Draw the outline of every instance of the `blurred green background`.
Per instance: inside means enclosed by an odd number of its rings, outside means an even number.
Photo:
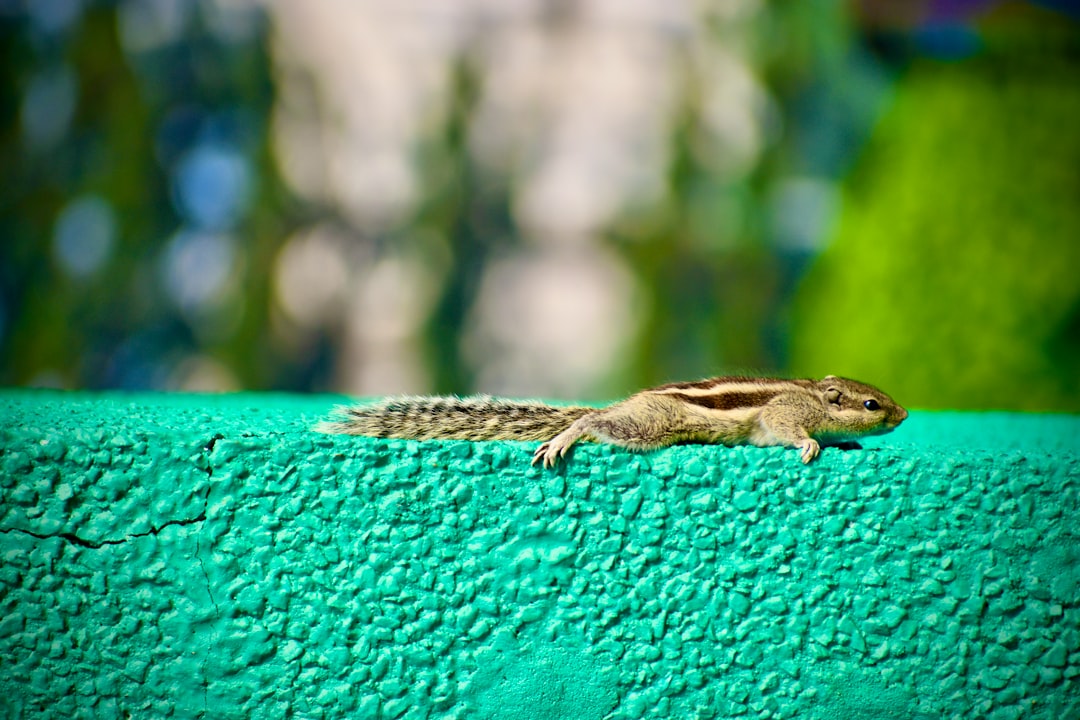
[[[1080,411],[1080,16],[1072,2],[898,1],[531,2],[271,2],[259,0],[0,0],[0,384],[80,388],[333,391],[367,395],[451,391],[606,400],[656,383],[733,372],[852,376],[878,385],[909,407]]]

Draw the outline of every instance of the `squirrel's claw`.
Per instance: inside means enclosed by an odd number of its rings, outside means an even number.
[[[531,465],[535,465],[542,461],[543,467],[548,468],[553,468],[557,463],[559,459],[565,457],[571,444],[561,442],[556,438],[551,441],[545,442],[538,447],[533,456]]]
[[[799,445],[801,459],[804,464],[808,464],[818,457],[820,454],[820,445],[816,440],[809,438]]]
[[[538,447],[534,453],[532,457],[530,465],[535,466],[542,457],[546,450],[546,443]]]
[[[543,467],[549,467],[554,463],[549,456],[552,454],[550,450],[551,442],[545,442],[539,446],[532,457],[531,465],[533,466],[542,461]]]

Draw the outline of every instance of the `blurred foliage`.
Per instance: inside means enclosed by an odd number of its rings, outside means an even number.
[[[729,372],[851,375],[880,385],[912,407],[1080,409],[1080,180],[1080,90],[1075,21],[1007,2],[974,32],[961,21],[873,27],[864,11],[902,3],[813,1],[755,6],[753,31],[734,39],[719,5],[695,27],[722,48],[729,39],[744,47],[752,83],[763,85],[759,151],[748,154],[752,167],[718,172],[724,153],[708,146],[706,97],[709,79],[695,76],[692,58],[685,58],[661,196],[627,209],[598,238],[628,269],[643,300],[634,310],[633,344],[583,396],[594,399],[665,381]],[[413,347],[423,380],[434,392],[484,392],[462,342],[484,278],[496,258],[519,251],[526,241],[515,219],[516,179],[479,164],[470,147],[485,68],[467,52],[448,63],[449,95],[410,157],[419,169],[416,201],[402,221],[374,232],[358,226],[339,206],[294,196],[283,183],[268,126],[284,83],[270,56],[270,20],[256,3],[247,32],[215,30],[209,0],[167,4],[186,18],[177,36],[151,46],[131,45],[122,15],[140,12],[140,3],[85,0],[69,24],[41,20],[58,2],[0,13],[0,383],[123,388],[187,388],[182,370],[194,358],[220,369],[226,386],[289,390],[338,390],[352,306],[317,322],[292,324],[283,314],[273,273],[293,233],[318,226],[346,238],[344,255],[369,269],[394,251],[420,258],[435,297]],[[63,225],[69,217],[96,217],[110,233],[111,250],[97,272],[62,267]],[[209,156],[223,178],[238,174],[234,209],[223,222],[209,222],[190,206],[216,197],[185,198],[193,162]],[[197,264],[180,287],[169,270],[194,248],[223,259],[213,294],[197,285],[213,269]],[[823,192],[817,205],[785,204],[790,184]],[[839,182],[843,188],[842,212],[830,236],[830,197]]]
[[[907,405],[923,408],[998,408],[1080,411],[1080,131],[1080,43],[1074,27],[1046,16],[1038,25],[991,29],[988,52],[960,64],[919,60],[900,81],[894,104],[877,129],[855,173],[849,176],[837,236],[806,276],[792,310],[792,369],[798,373],[833,373],[871,379]]]
[[[451,77],[452,105],[441,134],[428,144],[423,164],[429,171],[424,174],[424,189],[411,227],[431,229],[434,235],[445,237],[448,247],[443,251],[430,247],[420,248],[423,256],[447,254],[450,266],[445,269],[446,286],[426,324],[424,358],[432,376],[432,390],[441,393],[462,392],[462,388],[476,389],[475,377],[459,351],[468,311],[475,300],[485,265],[494,250],[514,241],[513,221],[510,215],[510,198],[505,184],[487,182],[471,157],[468,148],[469,121],[475,109],[480,80],[477,68],[466,58],[454,64]]]
[[[772,3],[759,18],[751,43],[755,70],[771,92],[774,105],[765,117],[767,143],[762,157],[747,175],[732,182],[710,168],[701,118],[702,79],[687,72],[688,101],[671,137],[672,161],[667,170],[669,192],[656,206],[631,209],[611,233],[650,294],[638,349],[620,385],[630,389],[713,374],[787,373],[787,335],[782,319],[794,287],[815,253],[809,248],[778,243],[772,195],[780,181],[792,176],[814,175],[829,178],[842,174],[876,113],[889,71],[875,58],[861,51],[848,7],[831,0],[810,0],[796,3]]]
[[[379,248],[412,246],[442,280],[439,297],[424,326],[422,352],[432,391],[482,391],[461,351],[463,330],[491,256],[522,241],[511,214],[513,182],[478,167],[467,145],[482,74],[466,56],[447,69],[453,78],[446,120],[415,150],[422,180],[417,206],[405,222],[370,238],[331,208],[293,198],[282,186],[268,127],[277,91],[265,16],[248,35],[221,37],[200,10],[210,3],[180,2],[173,8],[185,18],[179,36],[143,49],[124,44],[124,16],[139,4],[88,1],[61,24],[29,11],[0,14],[0,43],[4,54],[0,87],[0,151],[4,176],[0,198],[0,383],[99,388],[182,388],[177,372],[190,357],[211,358],[241,387],[292,390],[334,390],[335,365],[343,355],[342,324],[283,329],[273,296],[274,261],[292,231],[320,220]],[[687,75],[688,103],[671,139],[670,189],[655,206],[630,209],[609,235],[650,299],[635,350],[591,396],[624,392],[645,384],[730,370],[780,370],[784,344],[777,322],[784,287],[790,286],[806,254],[792,257],[769,246],[768,180],[791,165],[786,155],[801,153],[775,138],[768,160],[736,183],[724,184],[703,161],[699,78]],[[255,181],[237,222],[223,229],[235,245],[223,297],[192,309],[169,283],[170,252],[192,223],[178,199],[182,163],[207,141],[240,152]],[[784,93],[801,91],[816,57],[835,53],[848,34],[835,4],[825,13],[775,10],[764,14],[759,38],[738,39],[758,46],[760,70]],[[112,249],[102,270],[75,278],[56,261],[58,219],[79,198],[102,199],[115,219]],[[26,117],[34,82],[54,71],[65,74],[73,89],[73,114],[54,136],[36,144],[27,140],[37,119]],[[764,38],[779,32],[793,40],[791,52],[780,52]],[[65,106],[62,96],[45,109]]]
[[[770,336],[781,256],[762,248],[763,218],[755,213],[756,203],[746,201],[757,195],[749,181],[728,186],[718,183],[710,172],[698,162],[690,146],[695,137],[694,115],[689,112],[677,134],[674,161],[668,172],[671,191],[667,201],[648,213],[631,213],[627,221],[614,231],[625,256],[639,273],[651,296],[642,334],[646,339],[629,368],[628,386],[647,386],[678,378],[693,378],[712,368],[769,368],[777,364],[776,344]]]
[[[116,3],[86,3],[71,27],[53,27],[32,13],[0,16],[0,45],[4,50],[0,98],[0,161],[4,175],[0,195],[3,241],[0,251],[0,382],[85,387],[152,388],[169,386],[165,374],[198,348],[232,367],[248,387],[304,386],[312,358],[266,362],[271,354],[266,333],[270,305],[267,268],[284,234],[284,198],[270,155],[265,125],[274,95],[262,27],[250,37],[224,41],[193,11],[183,41],[135,52],[123,47]],[[232,309],[194,318],[173,305],[163,291],[167,242],[186,226],[178,205],[178,170],[202,142],[227,147],[241,154],[257,179],[238,233],[237,263],[230,281]],[[58,220],[73,198],[104,198],[116,220],[116,233],[105,271],[75,278],[57,265],[54,248]],[[51,72],[71,75],[74,112],[58,134],[33,142],[34,128],[47,119],[31,115],[29,97],[36,82]],[[65,101],[55,100],[42,110],[61,114]]]

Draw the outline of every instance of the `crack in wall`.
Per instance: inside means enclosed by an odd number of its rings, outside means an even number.
[[[204,502],[202,517],[205,520],[211,490],[213,486],[213,467],[209,457],[218,441],[224,439],[223,434],[217,433],[204,445],[206,465],[205,470],[207,478],[210,482]],[[195,555],[207,585],[207,592],[218,616],[221,616],[220,608],[212,591],[212,584],[201,553],[201,537],[197,535]]]
[[[193,518],[169,520],[159,526],[152,526],[148,531],[129,534],[122,538],[97,541],[88,540],[70,532],[62,532],[47,534],[39,533],[19,528],[0,529],[0,533],[9,534],[13,532],[19,533],[39,539],[59,538],[79,546],[92,549],[98,549],[110,545],[119,545],[135,539],[152,535],[156,535],[166,528],[172,526],[188,526],[204,521],[206,517],[206,509],[204,501],[204,509],[199,515]]]
[[[197,468],[205,472],[209,483],[202,501],[202,508],[198,515],[188,518],[170,519],[158,525],[153,525],[146,531],[128,534],[121,538],[113,538],[96,541],[82,537],[73,532],[41,533],[19,528],[0,528],[2,534],[18,533],[41,540],[58,538],[77,546],[90,549],[98,549],[108,546],[120,545],[136,539],[152,535],[156,536],[164,529],[171,526],[191,526],[206,521],[209,508],[209,501],[213,488],[213,467],[210,457],[219,441],[226,437],[220,433],[216,433],[202,445],[201,462],[197,464]],[[195,538],[196,544],[194,556],[205,580],[207,593],[217,617],[222,619],[222,612],[212,590],[212,584],[205,560],[202,555],[201,533],[196,533]],[[209,693],[210,681],[207,671],[211,657],[211,644],[207,644],[201,667],[204,707],[200,717],[211,717],[209,710]]]
[[[215,615],[219,620],[221,617],[221,612],[212,591],[212,585],[203,559],[201,555],[201,538],[196,535],[196,551],[195,556],[206,582],[206,587],[209,598],[215,610]],[[208,644],[200,666],[200,672],[202,676],[202,682],[204,702],[204,707],[201,717],[205,718],[209,716],[209,680],[207,674],[207,669],[210,657],[210,646]]]
[[[19,533],[42,540],[56,538],[64,540],[74,545],[90,549],[99,549],[103,547],[123,544],[132,540],[152,535],[156,536],[164,529],[171,526],[189,526],[206,520],[209,498],[212,488],[208,487],[204,498],[202,511],[196,517],[169,520],[158,526],[151,526],[149,530],[142,532],[129,534],[121,538],[96,541],[83,538],[72,532],[44,533],[37,533],[33,531],[19,528],[0,528],[1,534]],[[208,455],[212,452],[217,442],[225,437],[217,432],[202,448],[207,454],[205,471],[209,480],[213,474]]]
[[[207,594],[215,610],[215,615],[219,620],[222,616],[221,611],[212,591],[212,584],[201,551],[201,535],[196,535],[196,543],[195,556],[206,583]],[[218,441],[225,438],[222,434],[216,433],[204,446],[205,470],[207,478],[210,483],[204,503],[204,519],[208,506],[209,496],[212,488],[213,468],[210,457]],[[200,667],[202,680],[204,707],[200,717],[204,718],[209,717],[209,680],[207,670],[210,658],[210,646],[208,643]]]

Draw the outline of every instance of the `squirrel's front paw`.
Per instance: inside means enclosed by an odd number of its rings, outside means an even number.
[[[812,438],[808,438],[799,445],[801,459],[804,464],[808,464],[818,457],[820,453],[820,444]]]

